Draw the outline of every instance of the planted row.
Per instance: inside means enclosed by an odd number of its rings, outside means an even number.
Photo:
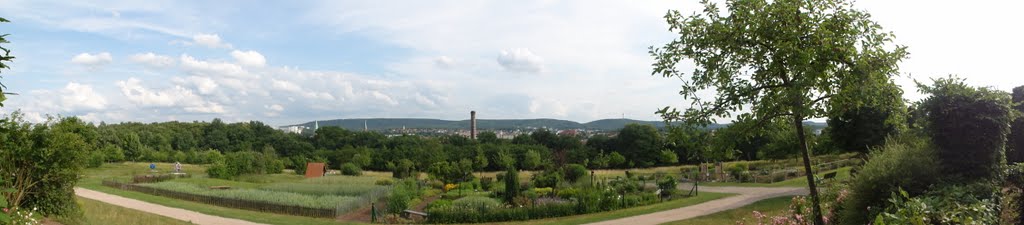
[[[232,199],[249,200],[271,203],[286,205],[315,208],[336,209],[339,205],[356,204],[360,204],[359,198],[349,196],[325,195],[320,196],[277,191],[273,191],[253,189],[238,189],[218,190],[210,189],[192,184],[175,182],[166,182],[143,184],[140,185],[164,190],[187,193],[205,196],[219,197]]]

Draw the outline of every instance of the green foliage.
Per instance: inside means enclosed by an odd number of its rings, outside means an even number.
[[[243,174],[269,174],[280,173],[284,166],[283,162],[280,160],[271,152],[258,153],[253,151],[243,151],[239,152],[234,152],[226,154],[225,159],[221,161],[216,162],[207,169],[208,175],[213,178],[228,179],[234,179]]]
[[[504,194],[503,199],[505,203],[511,204],[515,198],[515,197],[519,195],[519,180],[518,173],[515,167],[509,166],[507,170],[502,177],[504,181]]]
[[[524,169],[531,170],[536,169],[540,166],[542,162],[540,153],[534,150],[528,150],[524,155],[521,161],[520,162],[520,166]]]
[[[677,190],[677,181],[673,178],[671,176],[667,176],[657,181],[658,188],[662,191],[660,193],[662,198],[672,196]]]
[[[845,224],[866,224],[884,208],[889,194],[904,189],[912,195],[924,193],[930,186],[938,182],[940,165],[931,146],[926,138],[914,136],[908,134],[899,139],[891,139],[884,145],[870,154],[869,159],[852,179],[850,183],[850,199],[844,203],[841,220]]]
[[[667,150],[661,150],[658,156],[658,162],[662,165],[673,165],[678,163],[679,162],[678,157],[675,152],[674,152]]]
[[[480,185],[482,190],[485,191],[489,191],[493,188],[494,182],[494,178],[488,177],[484,177],[480,178]]]
[[[655,165],[660,162],[664,163],[669,158],[659,158],[664,147],[664,139],[654,126],[650,125],[632,124],[628,124],[621,130],[616,138],[617,152],[622,154],[623,157],[631,160],[636,163],[636,166],[645,167],[650,167]],[[622,165],[620,163],[615,165]]]
[[[568,181],[573,182],[577,182],[579,179],[588,175],[588,171],[584,166],[577,164],[568,164],[563,168],[564,172],[564,178]]]
[[[77,118],[49,118],[45,123],[33,125],[23,121],[22,116],[18,111],[0,121],[0,172],[11,179],[3,184],[0,189],[15,190],[4,195],[8,203],[19,208],[33,209],[38,207],[38,212],[45,216],[54,215],[67,215],[78,210],[74,200],[73,188],[78,179],[89,152],[95,152],[93,143],[95,139],[87,134],[95,130]]]
[[[411,200],[420,196],[421,194],[414,179],[405,179],[395,184],[393,187],[387,203],[387,212],[390,213],[396,214],[408,209]]]
[[[344,175],[354,176],[358,176],[362,175],[362,169],[354,163],[346,163],[341,166],[341,173]]]
[[[371,193],[377,193],[389,189],[386,187],[374,184],[352,182],[351,179],[344,179],[349,181],[340,185],[309,183],[276,183],[258,188],[262,190],[272,191],[296,193],[317,196],[327,196],[331,195],[342,196],[359,196]],[[381,180],[384,181],[391,181],[389,180]]]
[[[88,154],[86,162],[86,167],[89,168],[96,168],[101,166],[106,160],[106,155],[102,150],[99,150],[88,153]]]
[[[533,174],[532,179],[532,185],[536,187],[556,187],[562,180],[562,173],[559,171],[550,169],[542,172]]]
[[[987,88],[977,88],[966,85],[961,78],[949,77],[933,80],[933,86],[918,85],[921,92],[932,95],[922,101],[921,107],[926,111],[927,129],[935,145],[939,159],[942,163],[943,174],[968,181],[991,178],[998,174],[999,167],[1002,165],[1011,116],[1010,111],[1010,97],[1007,93]]]
[[[435,163],[428,169],[428,173],[433,177],[447,184],[458,183],[470,179],[472,176],[472,162],[468,159],[464,159],[457,162],[450,162],[444,161]]]
[[[711,1],[703,1],[704,10],[689,16],[675,10],[669,11],[665,17],[670,31],[680,37],[659,48],[650,48],[650,54],[656,59],[652,74],[684,81],[679,92],[693,106],[683,112],[666,107],[657,112],[666,122],[684,121],[690,124],[708,125],[716,118],[728,118],[738,111],[748,111],[735,117],[760,124],[784,117],[793,124],[798,142],[804,158],[810,158],[802,121],[808,118],[824,117],[831,107],[830,100],[845,104],[856,104],[875,97],[872,90],[892,82],[891,78],[898,73],[898,62],[907,56],[906,47],[892,45],[893,34],[882,31],[881,26],[871,20],[869,13],[855,9],[850,1],[813,0],[798,1],[735,0],[729,2],[723,10]],[[808,183],[814,205],[815,224],[823,224],[815,182]],[[681,62],[694,63],[694,72],[687,73],[678,69]],[[808,177],[814,175],[809,168],[804,168]],[[867,89],[864,91],[846,91],[851,89]],[[711,90],[715,94],[709,95],[703,92]]]
[[[16,57],[10,56],[10,50],[0,45],[0,51],[3,51],[3,55],[0,55],[0,72],[3,69],[9,69],[9,66],[4,62],[10,62]],[[0,107],[4,106],[3,105],[3,101],[7,99],[6,98],[3,89],[6,88],[1,82],[0,85]],[[2,34],[0,37],[0,44],[11,43],[5,38],[10,34]],[[0,17],[0,23],[11,22],[1,17]]]
[[[516,207],[512,208],[502,207],[492,207],[477,213],[466,213],[466,210],[460,207],[451,206],[447,207],[437,207],[426,211],[429,215],[427,223],[445,224],[450,223],[491,223],[505,221],[523,221],[527,220],[568,216],[577,214],[576,208],[576,204],[556,203],[528,207]]]
[[[402,179],[410,177],[415,177],[414,163],[408,159],[402,159],[396,162],[398,163],[389,162],[387,166],[392,173],[392,176],[395,178]]]
[[[1020,86],[1013,89],[1012,95],[1013,107],[1018,115],[1018,117],[1011,123],[1011,129],[1008,140],[1008,147],[1006,153],[1006,160],[1010,163],[1015,163],[1024,162],[1024,86]]]
[[[972,193],[966,192],[961,187],[953,186],[924,196],[912,197],[902,189],[892,193],[892,197],[888,199],[890,206],[882,213],[875,217],[874,224],[884,225],[889,224],[912,224],[916,225],[933,224],[999,224],[999,204],[992,199],[977,199]]]
[[[869,149],[881,146],[884,142],[886,137],[897,134],[904,126],[904,118],[906,114],[906,107],[902,100],[902,90],[894,84],[883,87],[877,103],[869,104],[850,109],[846,107],[832,107],[833,111],[828,121],[828,135],[834,146],[842,151],[850,151],[867,153]]]
[[[614,167],[619,168],[627,166],[626,163],[626,158],[618,152],[612,152],[608,157],[608,166],[610,167]]]

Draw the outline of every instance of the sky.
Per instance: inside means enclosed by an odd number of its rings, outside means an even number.
[[[47,115],[76,116],[92,122],[209,121],[216,117],[231,122],[258,120],[275,126],[323,119],[404,117],[461,120],[473,109],[481,119],[552,118],[584,122],[608,118],[659,120],[654,111],[665,106],[688,107],[678,95],[680,80],[651,76],[653,60],[647,47],[661,46],[674,38],[662,16],[671,8],[688,14],[700,9],[697,1],[377,1],[269,1],[256,4],[249,1],[91,1],[0,0],[0,16],[13,22],[0,24],[0,34],[7,33],[12,56],[17,57],[9,70],[0,71],[1,82],[18,95],[9,97],[0,114],[20,110],[30,122],[44,121]],[[969,84],[1007,91],[1024,83],[1024,73],[1019,70],[1024,14],[1018,12],[1024,3],[1017,1],[906,1],[860,0],[854,6],[868,11],[874,20],[896,35],[895,43],[909,47],[910,57],[901,63],[901,75],[897,80],[910,100],[922,99],[912,82],[955,74],[966,79]]]

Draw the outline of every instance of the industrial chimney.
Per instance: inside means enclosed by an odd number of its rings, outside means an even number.
[[[470,138],[475,140],[476,138],[477,127],[476,120],[476,113],[475,111],[471,111],[470,130]]]

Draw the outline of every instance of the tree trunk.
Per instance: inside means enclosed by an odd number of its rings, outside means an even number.
[[[802,152],[804,168],[806,173],[809,191],[811,197],[812,203],[813,220],[815,225],[824,225],[824,222],[820,205],[820,201],[816,183],[814,178],[814,174],[811,167],[810,156],[803,127],[802,116],[798,113],[794,113],[794,123],[799,141],[800,147]]]

